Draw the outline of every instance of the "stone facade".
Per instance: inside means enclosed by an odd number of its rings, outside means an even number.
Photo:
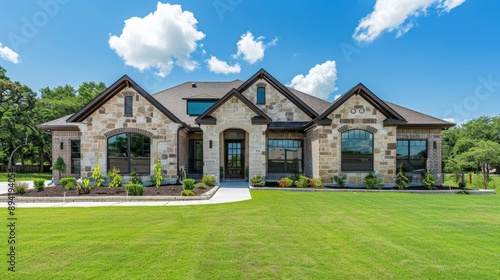
[[[253,103],[262,111],[274,121],[280,122],[289,121],[311,121],[312,119],[303,111],[293,103],[278,90],[262,79],[260,79],[242,93],[245,97]],[[257,87],[265,87],[266,97],[266,104],[257,104]]]
[[[80,174],[71,173],[71,142],[74,141],[80,140],[81,134],[79,131],[52,131],[52,153],[53,165],[59,156],[61,156],[66,164],[67,168],[65,173],[61,173],[61,178],[59,176],[59,171],[55,170],[52,171],[53,180],[57,181],[64,177],[79,177]],[[62,150],[61,147],[61,142],[62,144]]]
[[[236,97],[232,97],[210,115],[218,120],[216,125],[201,125],[201,129],[204,131],[203,136],[203,145],[204,173],[211,174],[219,178],[219,166],[224,166],[224,144],[223,135],[225,130],[232,129],[239,129],[246,131],[246,139],[245,154],[248,161],[249,178],[255,174],[259,174],[265,176],[266,158],[265,145],[266,139],[265,132],[268,126],[264,125],[252,125],[251,118],[257,115],[241,101]],[[212,145],[210,148],[210,141]]]
[[[152,173],[157,160],[163,165],[164,179],[174,183],[177,179],[177,131],[180,125],[173,122],[159,110],[131,88],[128,88],[121,91],[114,96],[89,116],[79,125],[81,132],[81,153],[82,157],[81,168],[82,166],[81,176],[87,177],[91,176],[93,169],[98,161],[100,165],[102,174],[106,173],[108,169],[107,162],[107,138],[116,134],[128,132],[141,134],[150,137],[151,141],[151,171]],[[133,96],[133,116],[124,116],[124,102],[125,96]]]
[[[317,154],[319,165],[319,177],[326,183],[332,183],[332,176],[342,172],[348,174],[348,184],[362,184],[364,176],[369,172],[345,172],[341,170],[341,133],[353,129],[359,129],[368,131],[373,134],[373,169],[379,176],[383,177],[384,183],[395,183],[396,157],[396,127],[390,126],[384,126],[383,123],[386,117],[359,95],[354,95],[331,113],[328,118],[333,120],[331,125],[317,127],[312,131],[308,132],[311,144],[319,146],[319,153]]]

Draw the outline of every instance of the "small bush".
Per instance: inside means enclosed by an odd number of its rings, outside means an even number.
[[[338,187],[345,187],[345,183],[347,179],[347,174],[343,173],[338,174],[340,175],[334,175],[333,178],[334,182],[336,183]]]
[[[213,175],[209,174],[204,174],[202,178],[202,182],[206,185],[209,186],[213,186],[216,180],[216,179]]]
[[[194,187],[195,188],[202,189],[206,189],[206,186],[203,182],[199,182],[195,184]]]
[[[295,185],[299,188],[306,188],[311,186],[310,184],[310,180],[307,176],[303,176],[301,175],[298,180],[295,181]]]
[[[324,187],[322,183],[321,178],[312,178],[311,180],[310,178],[310,183],[309,183],[311,187],[316,188],[324,188]]]
[[[406,189],[408,186],[409,182],[409,178],[403,173],[402,169],[402,167],[398,173],[397,172],[396,179],[396,187],[399,189]]]
[[[295,174],[291,176],[288,177],[293,181],[294,181],[294,182],[299,180],[301,178],[299,177],[303,175],[300,174]]]
[[[183,190],[181,193],[181,196],[195,196],[195,193],[193,191],[189,190],[185,190],[187,189]]]
[[[43,190],[45,186],[45,180],[41,179],[37,179],[39,180],[34,180],[34,186],[37,191],[43,191]]]
[[[69,183],[73,183],[73,185],[76,185],[76,180],[77,182],[76,178],[72,177],[68,177],[70,178],[64,178],[60,179],[60,185],[65,186]]]
[[[125,184],[125,188],[128,192],[128,195],[135,196],[142,196],[142,195],[144,191],[144,187],[140,184],[134,184],[130,183],[126,185]]]
[[[193,190],[195,185],[195,180],[190,178],[188,178],[183,181],[183,189],[186,190]]]
[[[422,182],[425,186],[427,188],[430,190],[436,189],[435,186],[436,183],[436,179],[434,175],[430,173],[429,173],[421,179]]]
[[[262,187],[263,185],[263,179],[261,175],[257,174],[255,174],[250,180],[251,184],[255,187]]]
[[[108,175],[108,176],[111,182],[109,183],[108,188],[112,188],[119,187],[121,184],[123,180],[123,176],[119,175],[120,170],[115,167],[114,166]]]
[[[84,179],[80,179],[81,183],[78,183],[77,186],[78,191],[79,189],[79,194],[87,194],[91,192],[89,191],[95,187],[95,185],[91,184],[91,183],[90,179],[86,178]]]
[[[293,184],[293,180],[287,177],[283,177],[285,178],[281,178],[278,182],[278,184],[279,186],[284,188],[288,188],[292,187]]]
[[[68,182],[68,183],[64,185],[64,188],[67,190],[73,190],[77,189],[76,184],[72,182]]]
[[[377,177],[374,173],[370,172],[369,174],[365,176],[364,181],[365,184],[367,189],[372,189],[375,187],[376,187],[380,190],[383,186],[382,180],[378,178]]]
[[[155,179],[154,184],[158,189],[163,179],[162,172],[162,164],[159,162],[158,161],[154,167],[155,173],[155,175],[154,173]]]
[[[14,192],[17,194],[25,194],[28,188],[28,183],[24,182],[16,182],[14,186]]]
[[[92,180],[94,181],[95,187],[100,187],[105,180],[101,174],[100,168],[100,164],[99,166],[98,162],[93,170],[92,175]]]
[[[142,181],[135,169],[131,172],[130,176],[130,180],[129,183],[134,184],[141,184],[142,186]]]

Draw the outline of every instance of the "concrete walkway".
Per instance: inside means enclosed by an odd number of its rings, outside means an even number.
[[[175,201],[146,201],[110,202],[78,202],[56,203],[16,203],[16,208],[38,208],[61,207],[85,207],[108,206],[171,206],[215,204],[244,201],[252,199],[248,186],[248,182],[242,181],[223,181],[220,187],[214,195],[208,200]],[[0,183],[0,193],[8,193],[8,183]],[[4,208],[8,207],[7,203],[3,202],[0,203],[0,207]],[[31,181],[30,185],[31,189],[33,184]]]

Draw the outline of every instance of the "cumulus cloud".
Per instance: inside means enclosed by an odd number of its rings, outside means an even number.
[[[205,34],[197,30],[197,21],[192,12],[187,11],[183,11],[180,5],[175,5],[165,4],[158,2],[156,11],[147,15],[143,18],[137,17],[133,17],[125,20],[125,25],[120,36],[111,36],[109,40],[109,45],[125,62],[125,64],[136,68],[141,71],[152,68],[157,70],[156,74],[161,77],[168,75],[172,70],[174,63],[187,71],[193,71],[199,64],[191,58],[191,53],[195,51],[197,47],[197,42],[205,37]]]
[[[336,65],[335,61],[327,61],[322,64],[319,64],[310,69],[308,74],[304,76],[305,75],[300,74],[295,76],[287,86],[291,87],[304,92],[322,99],[326,99],[332,92],[336,90],[335,84],[337,79],[337,74]]]
[[[334,100],[336,100],[342,96],[343,95],[338,94],[334,96]]]
[[[241,69],[240,65],[237,63],[231,66],[227,62],[220,60],[214,56],[211,56],[210,59],[206,60],[206,62],[208,65],[210,71],[215,73],[218,74],[227,74],[225,75],[232,73],[240,73]]]
[[[448,12],[464,3],[467,0],[415,0],[411,1],[391,0],[377,0],[375,4],[373,12],[361,19],[352,37],[359,42],[370,43],[380,36],[385,31],[396,31],[396,37],[401,36],[410,30],[415,24],[416,18],[423,15],[427,15],[429,8],[434,7],[439,12]]]
[[[2,43],[0,43],[0,57],[5,60],[9,61],[15,64],[16,64],[20,62],[19,58],[19,54],[10,49],[10,48],[6,46],[2,47]]]
[[[240,39],[237,43],[237,49],[238,47],[237,53],[232,58],[241,58],[251,64],[253,64],[258,61],[263,59],[265,51],[268,47],[277,45],[278,38],[276,37],[270,42],[265,45],[263,41],[265,37],[261,36],[254,38],[253,34],[249,31],[247,33],[242,35]]]

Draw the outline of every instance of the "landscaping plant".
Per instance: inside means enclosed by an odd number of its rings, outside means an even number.
[[[130,178],[129,183],[134,184],[141,184],[142,186],[142,181],[135,169],[134,168],[130,175]]]
[[[369,174],[365,176],[364,181],[365,184],[367,189],[372,189],[375,187],[379,188],[380,190],[383,186],[382,180],[376,177],[375,173],[370,172]]]
[[[209,174],[204,174],[202,178],[202,182],[206,185],[209,186],[213,186],[215,184],[216,180],[216,179],[213,175]]]
[[[183,181],[183,189],[186,190],[193,190],[195,185],[195,180],[190,178],[188,178]]]
[[[155,178],[154,183],[157,189],[160,186],[163,179],[162,172],[162,166],[160,162],[157,162],[154,167],[155,174],[154,175]]]
[[[34,180],[34,186],[37,191],[43,191],[43,190],[45,186],[45,180],[41,179],[39,180]]]
[[[109,179],[110,177],[110,182],[108,186],[108,188],[112,188],[119,187],[121,184],[123,180],[123,177],[119,174],[120,170],[115,167],[114,166],[108,175]]]
[[[186,189],[181,192],[181,196],[195,196],[195,194],[192,190],[188,190]]]
[[[324,188],[324,187],[322,183],[321,178],[312,178],[311,180],[310,178],[310,183],[309,183],[311,187],[316,188]]]
[[[261,175],[257,174],[256,174],[252,176],[251,180],[250,180],[252,185],[255,187],[262,187],[263,185],[263,179]]]
[[[51,168],[51,170],[57,170],[59,173],[59,178],[61,178],[61,173],[65,173],[66,171],[66,165],[62,157],[60,156],[59,156],[54,164]]]
[[[424,184],[427,189],[431,190],[435,189],[436,179],[434,175],[430,173],[429,173],[421,179],[422,183]]]
[[[103,176],[101,175],[100,166],[98,162],[93,170],[92,174],[92,178],[95,183],[95,187],[100,187],[104,180]]]
[[[206,186],[203,182],[199,182],[195,184],[194,187],[195,188],[202,189],[206,189]]]
[[[136,184],[130,183],[125,185],[125,189],[128,191],[128,195],[135,196],[142,196],[142,195],[144,191],[144,187],[140,184]]]
[[[70,184],[70,183],[74,185],[76,185],[76,180],[77,182],[76,178],[72,177],[67,177],[69,178],[64,178],[60,179],[60,185],[64,186],[65,188],[66,186],[66,185]]]
[[[24,182],[16,182],[14,186],[14,192],[17,194],[25,194],[28,188],[28,183]]]
[[[338,187],[345,187],[345,183],[347,179],[347,174],[343,173],[338,174],[340,175],[334,175],[333,178],[334,182],[336,183]]]
[[[279,186],[284,188],[288,188],[292,187],[293,184],[293,180],[287,177],[283,177],[285,178],[281,178],[278,182],[278,184]]]
[[[94,188],[94,185],[91,185],[91,183],[90,179],[86,178],[79,180],[82,182],[78,184],[77,185],[77,189],[79,190],[79,194],[86,194],[90,193],[90,190]]]
[[[307,176],[300,175],[298,179],[294,182],[297,187],[300,188],[304,188],[311,187],[310,180]]]
[[[396,176],[396,187],[399,189],[405,189],[407,188],[409,183],[409,178],[403,173],[403,169],[401,164],[400,169]]]

